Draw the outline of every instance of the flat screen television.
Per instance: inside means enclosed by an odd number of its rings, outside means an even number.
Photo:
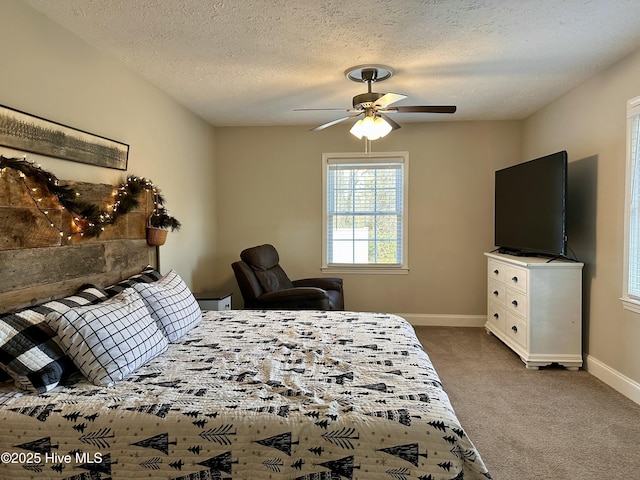
[[[495,172],[495,244],[501,252],[519,255],[567,256],[566,216],[567,184],[567,151],[559,152],[499,170]]]

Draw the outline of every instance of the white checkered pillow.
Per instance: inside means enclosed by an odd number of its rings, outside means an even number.
[[[137,283],[132,287],[141,295],[158,326],[170,342],[175,342],[200,323],[202,313],[196,299],[185,283],[175,271],[172,270],[158,281],[151,283]]]
[[[122,380],[152,359],[166,351],[169,342],[158,329],[147,308],[137,292],[130,288],[97,305],[73,308],[63,313],[49,313],[46,318],[50,327],[57,332],[60,344],[81,372],[95,385],[111,385]]]

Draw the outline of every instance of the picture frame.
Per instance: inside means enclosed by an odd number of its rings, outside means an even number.
[[[127,170],[129,145],[124,143],[78,129],[50,120],[2,105],[0,105],[0,145],[22,151],[108,168]]]

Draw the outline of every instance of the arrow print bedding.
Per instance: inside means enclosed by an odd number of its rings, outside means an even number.
[[[405,480],[491,479],[479,454],[458,421],[437,374],[409,324],[398,316],[372,313],[297,311],[200,311],[188,288],[174,271],[162,277],[151,269],[110,288],[88,287],[73,296],[0,317],[0,366],[11,378],[0,385],[0,479],[168,479]]]

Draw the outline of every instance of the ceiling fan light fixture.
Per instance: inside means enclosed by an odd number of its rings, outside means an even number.
[[[350,130],[351,135],[352,134],[359,139],[363,139],[364,133],[363,120],[361,119],[354,124]]]
[[[367,116],[365,118],[357,121],[349,131],[360,140],[363,136],[370,140],[375,140],[387,135],[392,129],[391,125],[382,118],[381,117]]]
[[[384,119],[381,117],[377,117],[374,122],[375,127],[378,132],[380,134],[380,138],[385,136],[392,130],[392,126]]]

